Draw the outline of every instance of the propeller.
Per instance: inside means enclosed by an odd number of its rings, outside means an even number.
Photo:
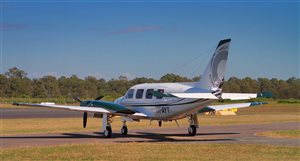
[[[79,102],[80,104],[82,102],[78,97],[74,96],[73,95],[73,99]]]
[[[86,128],[87,122],[87,115],[88,117],[87,112],[84,112],[83,115],[83,128]]]
[[[100,95],[102,96],[99,96],[93,100],[100,100],[105,96]]]
[[[87,116],[88,116],[87,112],[84,112],[83,115],[83,128],[86,128],[87,122]],[[79,97],[73,96],[73,99],[79,102],[79,103],[83,103],[83,101],[78,98]],[[100,100],[105,96],[100,96],[94,99],[95,100]]]

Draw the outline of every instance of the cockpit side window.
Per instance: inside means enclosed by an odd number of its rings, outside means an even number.
[[[138,89],[136,93],[136,97],[137,99],[141,99],[143,96],[144,89]]]
[[[128,90],[126,98],[131,99],[133,98],[134,93],[134,89],[129,89],[131,90]]]
[[[152,99],[153,96],[152,91],[153,93],[154,89],[147,89],[146,94],[146,99]]]
[[[158,89],[157,91],[163,94],[164,93],[164,89]],[[164,97],[160,96],[157,96],[157,99],[162,99]]]

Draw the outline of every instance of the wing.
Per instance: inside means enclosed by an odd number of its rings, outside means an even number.
[[[267,103],[265,102],[251,102],[249,103],[239,103],[233,104],[217,105],[213,105],[207,106],[200,110],[199,112],[201,113],[205,112],[216,111],[228,109],[235,108],[243,108],[247,107],[260,105],[265,104]]]
[[[127,116],[127,117],[131,115],[137,117],[148,117],[145,114],[133,111],[127,108],[126,107],[115,103],[102,101],[97,101],[97,106],[101,106],[99,107],[93,107],[77,106],[61,105],[57,105],[54,103],[42,103],[38,104],[24,103],[13,103],[13,105],[22,106],[44,107],[49,108],[60,109],[78,111],[88,112],[97,113],[105,113],[117,115],[122,116]]]

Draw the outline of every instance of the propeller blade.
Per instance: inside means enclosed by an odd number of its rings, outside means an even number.
[[[100,96],[94,99],[95,100],[100,100],[105,96]]]
[[[83,127],[86,128],[87,120],[87,112],[84,112],[83,115]]]
[[[80,104],[82,102],[78,97],[74,96],[73,95],[73,99],[79,102]]]

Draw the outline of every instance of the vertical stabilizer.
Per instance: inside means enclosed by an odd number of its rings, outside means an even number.
[[[227,60],[228,56],[228,52],[231,39],[226,39],[220,41],[211,59],[206,68],[204,73],[201,75],[200,80],[200,81],[196,83],[196,87],[204,89],[213,90],[221,89],[223,84],[225,71],[226,67]]]

